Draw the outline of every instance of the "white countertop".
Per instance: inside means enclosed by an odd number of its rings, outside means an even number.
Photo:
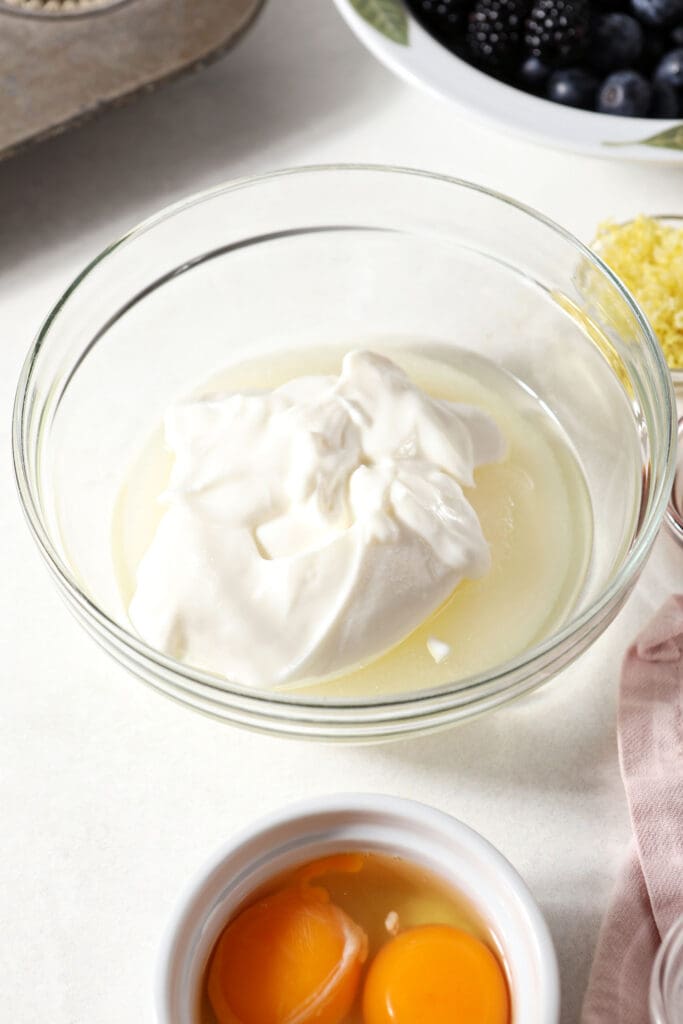
[[[152,1020],[151,991],[157,944],[171,907],[190,875],[237,825],[297,797],[345,789],[397,793],[434,803],[486,834],[524,875],[547,916],[559,953],[563,986],[563,1024],[576,1023],[599,923],[629,832],[616,755],[614,712],[619,663],[628,640],[683,576],[683,553],[663,533],[640,583],[617,623],[571,671],[527,701],[445,734],[376,748],[336,748],[261,737],[236,731],[183,709],[143,686],[99,650],[62,605],[22,520],[11,472],[9,421],[15,383],[28,345],[48,308],[84,263],[124,229],[172,200],[230,177],[301,163],[355,161],[407,164],[466,177],[509,193],[552,216],[586,239],[604,216],[627,217],[639,211],[683,213],[682,169],[598,161],[542,150],[458,121],[450,108],[399,83],[360,47],[327,0],[271,0],[254,29],[221,64],[0,164],[0,527],[4,538],[0,598],[0,637],[3,659],[0,725],[0,1019],[15,1024],[117,1024]]]

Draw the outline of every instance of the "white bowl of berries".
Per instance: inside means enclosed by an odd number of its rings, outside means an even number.
[[[368,49],[399,76],[453,102],[462,112],[539,143],[600,156],[683,163],[683,0],[334,0],[343,17]]]

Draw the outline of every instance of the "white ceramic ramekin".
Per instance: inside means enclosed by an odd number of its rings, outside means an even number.
[[[198,1024],[198,1005],[202,975],[215,940],[238,905],[268,878],[302,862],[331,852],[358,849],[397,854],[431,869],[456,887],[489,925],[507,969],[511,990],[513,1024],[557,1024],[559,1013],[559,983],[556,956],[548,928],[530,892],[507,860],[483,837],[449,815],[414,801],[381,795],[347,794],[308,800],[261,819],[232,838],[202,870],[180,900],[162,946],[156,988],[157,1024]]]

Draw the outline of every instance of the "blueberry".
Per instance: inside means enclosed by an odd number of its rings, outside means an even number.
[[[592,23],[588,55],[588,61],[591,67],[600,72],[606,72],[620,68],[632,67],[639,61],[643,48],[643,39],[644,35],[641,25],[631,16],[617,12],[597,16]]]
[[[679,48],[671,51],[662,58],[656,68],[654,75],[655,80],[659,82],[665,82],[678,89],[683,88],[683,48]]]
[[[673,44],[678,47],[683,47],[683,24],[679,24],[673,28],[670,34],[670,37]]]
[[[653,116],[664,118],[671,118],[683,116],[683,48],[678,48],[665,55],[660,61],[655,70],[653,78]]]
[[[550,68],[536,56],[529,56],[522,63],[518,72],[518,77],[520,85],[524,88],[532,92],[539,92],[544,91],[546,81],[550,73]]]
[[[640,59],[637,65],[637,69],[646,73],[647,78],[650,74],[670,47],[670,43],[665,32],[650,28],[643,32],[643,46]]]
[[[653,85],[651,111],[651,116],[659,118],[676,118],[683,115],[683,98],[680,91],[668,83],[655,81]]]
[[[641,117],[647,116],[650,106],[652,89],[649,82],[640,73],[630,70],[615,71],[605,79],[598,92],[597,103],[597,108],[600,112],[610,114],[622,116]]]
[[[631,0],[632,11],[637,18],[647,25],[658,27],[671,27],[683,22],[683,0]]]
[[[592,6],[594,11],[598,13],[608,13],[618,11],[628,12],[630,9],[630,5],[629,0],[595,0]]]
[[[555,71],[549,78],[546,93],[547,98],[557,103],[583,109],[593,109],[595,95],[598,84],[597,79],[589,72],[581,68],[568,68]]]

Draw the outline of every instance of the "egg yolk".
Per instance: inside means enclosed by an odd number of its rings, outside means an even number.
[[[363,993],[363,1024],[489,1024],[509,1024],[509,999],[505,975],[495,956],[481,941],[461,930],[445,925],[428,925],[407,930],[390,941],[379,952],[368,970]]]
[[[208,995],[219,1024],[341,1024],[351,1008],[357,993],[362,965],[367,955],[367,939],[364,931],[330,900],[326,890],[304,883],[281,890],[260,900],[239,914],[221,935],[209,968]]]

